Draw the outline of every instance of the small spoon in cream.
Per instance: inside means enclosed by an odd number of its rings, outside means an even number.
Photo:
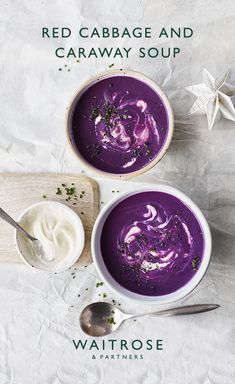
[[[12,218],[1,208],[0,209],[0,217],[5,221],[12,226],[26,237],[32,242],[37,252],[42,252],[43,250],[43,248],[40,241],[36,238],[32,236],[26,231]]]

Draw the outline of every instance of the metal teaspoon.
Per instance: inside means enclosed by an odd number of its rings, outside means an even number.
[[[94,302],[94,303],[87,305],[83,310],[80,315],[80,325],[82,330],[87,334],[94,337],[103,336],[107,335],[117,330],[121,323],[127,319],[150,315],[155,316],[164,316],[183,315],[187,315],[205,312],[210,311],[219,307],[219,305],[215,304],[201,304],[191,305],[173,308],[165,310],[158,311],[151,313],[146,313],[138,315],[129,314],[123,313],[120,309],[109,303],[105,302]]]

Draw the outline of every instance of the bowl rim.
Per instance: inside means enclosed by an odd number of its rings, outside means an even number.
[[[141,72],[127,69],[115,69],[104,71],[92,76],[86,81],[82,84],[74,94],[67,108],[65,117],[66,135],[67,141],[69,146],[76,158],[80,160],[83,165],[89,170],[94,172],[101,176],[117,179],[129,179],[133,177],[137,176],[146,172],[155,166],[162,158],[165,154],[171,142],[174,130],[174,116],[172,107],[168,98],[158,83],[157,83],[149,77]],[[168,133],[165,141],[163,146],[156,157],[152,161],[142,168],[133,172],[126,173],[122,174],[117,174],[101,170],[97,168],[84,159],[78,150],[74,146],[71,139],[70,134],[71,121],[74,108],[80,96],[91,86],[100,80],[108,78],[113,76],[123,76],[132,77],[136,79],[144,82],[160,95],[168,114]]]
[[[85,241],[85,235],[84,226],[81,219],[77,213],[71,208],[64,203],[52,200],[45,201],[41,201],[30,205],[25,209],[21,213],[17,221],[19,224],[23,218],[29,211],[35,207],[42,205],[54,205],[62,207],[71,215],[75,218],[79,227],[80,235],[80,246],[76,254],[76,255],[70,257],[71,261],[64,268],[65,262],[60,264],[60,266],[49,269],[45,268],[42,266],[37,266],[30,263],[24,255],[19,246],[18,233],[17,229],[14,232],[14,241],[16,249],[18,253],[21,258],[28,266],[33,267],[38,270],[50,273],[53,272],[62,272],[66,270],[76,263],[76,262],[81,256],[84,249]],[[63,259],[68,262],[68,258]]]
[[[110,290],[126,299],[147,304],[167,304],[182,299],[193,291],[198,285],[204,276],[209,266],[211,256],[212,242],[211,234],[209,226],[203,214],[199,208],[189,197],[179,190],[173,187],[163,184],[147,184],[143,186],[139,186],[119,194],[119,196],[112,199],[104,206],[97,218],[92,232],[91,245],[92,258],[97,271],[110,289]],[[193,213],[201,226],[204,237],[204,248],[202,262],[195,275],[182,287],[172,293],[160,296],[152,296],[142,295],[131,291],[120,285],[112,276],[108,270],[103,260],[100,248],[100,237],[104,223],[112,210],[122,201],[129,197],[142,192],[150,192],[152,191],[168,193],[180,199]]]

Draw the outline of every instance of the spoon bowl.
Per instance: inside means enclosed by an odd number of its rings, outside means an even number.
[[[109,334],[113,332],[118,328],[121,323],[128,316],[123,313],[117,308],[113,305],[105,302],[97,302],[90,304],[84,308],[80,315],[80,325],[82,330],[87,334],[91,336],[104,336]]]

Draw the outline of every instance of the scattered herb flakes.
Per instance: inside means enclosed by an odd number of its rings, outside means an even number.
[[[107,296],[107,294],[105,293],[103,293],[103,298],[106,298]]]
[[[109,68],[112,68],[114,65],[114,63],[113,63],[109,65]]]
[[[56,194],[58,195],[62,195],[62,192],[60,188],[58,186]]]
[[[99,286],[103,286],[104,283],[102,282],[97,282],[96,284],[96,288],[101,287]]]
[[[114,324],[115,326],[116,322],[114,321],[114,317],[107,317],[106,319],[107,323],[112,324]]]
[[[79,297],[82,295],[78,294],[78,298]]]
[[[48,197],[46,195],[42,195],[42,198],[45,199]]]
[[[81,215],[84,215],[84,212],[80,212]]]
[[[66,187],[66,184],[64,183],[60,184],[63,186],[61,187]]]
[[[71,196],[75,194],[76,190],[75,187],[66,187],[65,190],[67,195]]]
[[[90,117],[89,117],[91,121],[94,121],[100,114],[99,108],[95,107],[93,108],[92,108],[91,112]]]
[[[199,260],[197,256],[192,260],[192,266],[194,271],[198,270],[197,269],[198,263]]]
[[[57,69],[60,71],[62,71],[62,68]]]
[[[87,291],[88,291],[89,288],[84,289]]]

